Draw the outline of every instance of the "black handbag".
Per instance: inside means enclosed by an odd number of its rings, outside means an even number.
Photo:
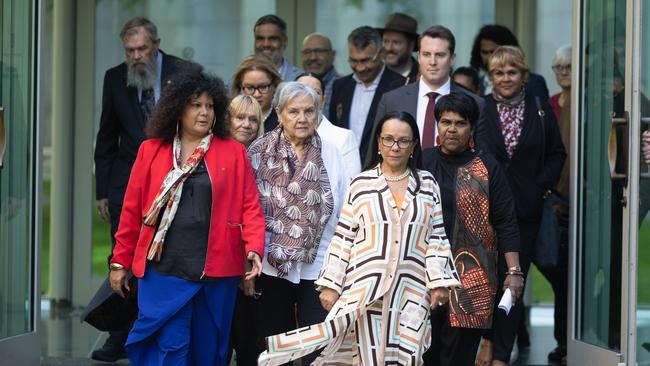
[[[538,233],[532,254],[532,260],[535,265],[540,268],[551,268],[559,266],[561,253],[560,246],[561,230],[555,207],[561,206],[568,207],[567,200],[551,190],[547,190],[544,195],[544,199],[539,229]],[[544,167],[546,141],[545,136],[545,125],[544,112],[541,106],[540,100],[537,96],[535,99],[542,126],[542,167]]]
[[[86,307],[80,316],[80,320],[88,323],[97,329],[103,331],[129,331],[138,315],[137,294],[137,289],[138,283],[137,278],[129,272],[129,286],[131,290],[126,293],[126,297],[122,298],[113,291],[110,285],[108,278],[103,282],[93,298]]]

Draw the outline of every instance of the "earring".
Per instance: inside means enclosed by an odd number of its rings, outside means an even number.
[[[441,144],[440,140],[440,136],[436,136],[436,139],[435,146],[440,146]]]
[[[382,156],[381,155],[381,151],[379,150],[378,150],[378,155]]]
[[[180,131],[179,133],[181,121],[180,122],[180,118],[177,123],[176,130],[176,135],[180,137]]]
[[[413,158],[413,154],[411,153],[409,157],[411,160]]]

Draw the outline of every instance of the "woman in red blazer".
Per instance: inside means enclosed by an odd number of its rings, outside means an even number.
[[[227,365],[229,336],[237,287],[244,272],[245,259],[251,260],[252,268],[244,276],[249,279],[260,274],[264,243],[264,219],[256,184],[244,147],[229,137],[223,116],[228,102],[223,81],[199,71],[198,67],[182,74],[166,88],[146,128],[149,139],[141,145],[128,183],[111,263],[110,285],[121,297],[128,288],[127,271],[131,270],[138,279],[139,314],[126,343],[127,356],[133,365],[165,364],[184,365]]]

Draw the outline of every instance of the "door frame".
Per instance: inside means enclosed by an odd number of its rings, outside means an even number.
[[[637,268],[638,216],[640,162],[640,88],[641,0],[627,0],[625,22],[626,26],[625,59],[625,111],[629,112],[629,127],[628,182],[623,195],[628,198],[623,212],[622,249],[621,258],[622,262],[621,291],[620,353],[583,342],[577,339],[580,320],[577,317],[582,290],[578,274],[582,272],[580,243],[582,242],[581,226],[583,218],[580,213],[578,205],[581,199],[577,174],[571,180],[570,231],[569,294],[568,335],[568,364],[613,365],[636,365]],[[579,87],[572,87],[571,105],[577,107],[572,109],[571,146],[581,147],[583,142],[579,134],[583,108],[581,92],[584,88],[584,61],[581,53],[584,48],[582,40],[585,18],[583,14],[585,0],[573,0],[573,17],[574,21],[573,36],[572,64],[582,66],[573,70],[572,84]],[[572,149],[569,171],[581,173],[583,154],[581,148]]]
[[[30,206],[32,226],[30,232],[30,243],[32,256],[30,260],[31,292],[31,331],[26,333],[6,338],[0,340],[0,353],[3,363],[19,365],[40,365],[40,314],[41,310],[40,264],[41,229],[42,215],[40,210],[42,199],[42,149],[38,110],[37,106],[39,105],[38,96],[39,85],[37,75],[40,58],[38,52],[38,47],[40,40],[41,19],[42,11],[41,0],[35,0],[31,3],[33,7],[30,16],[32,21],[31,28],[32,36],[30,40],[30,45],[32,57],[31,61],[31,72],[30,79],[33,86],[32,91],[29,119],[32,123],[31,130],[31,142],[36,151],[32,154],[31,169],[31,188],[33,199]]]

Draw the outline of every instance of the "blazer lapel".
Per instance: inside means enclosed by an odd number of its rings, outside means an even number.
[[[404,96],[399,103],[404,105],[404,110],[410,113],[417,121],[417,108],[419,88],[419,83],[420,82],[416,83],[415,82],[405,87],[405,91]]]
[[[411,205],[414,198],[414,194],[416,186],[416,182],[413,174],[418,174],[418,172],[416,171],[409,176],[408,186],[403,199],[402,206],[399,211],[400,220],[404,221],[405,215],[402,215],[409,209],[409,205]],[[402,222],[403,225],[406,225],[406,222]]]
[[[500,124],[500,117],[497,108],[496,104],[490,97],[486,98],[486,105],[485,112],[489,115],[485,122],[489,122],[492,125],[487,128],[487,130],[494,134],[495,138],[497,153],[502,156],[507,158],[507,155],[504,138]]]
[[[341,127],[349,129],[350,127],[350,115],[351,105],[353,101],[353,97],[356,83],[351,75],[350,75],[346,82],[345,86],[342,90],[342,94],[336,107],[338,113],[339,105],[342,110],[340,121],[343,123]]]

